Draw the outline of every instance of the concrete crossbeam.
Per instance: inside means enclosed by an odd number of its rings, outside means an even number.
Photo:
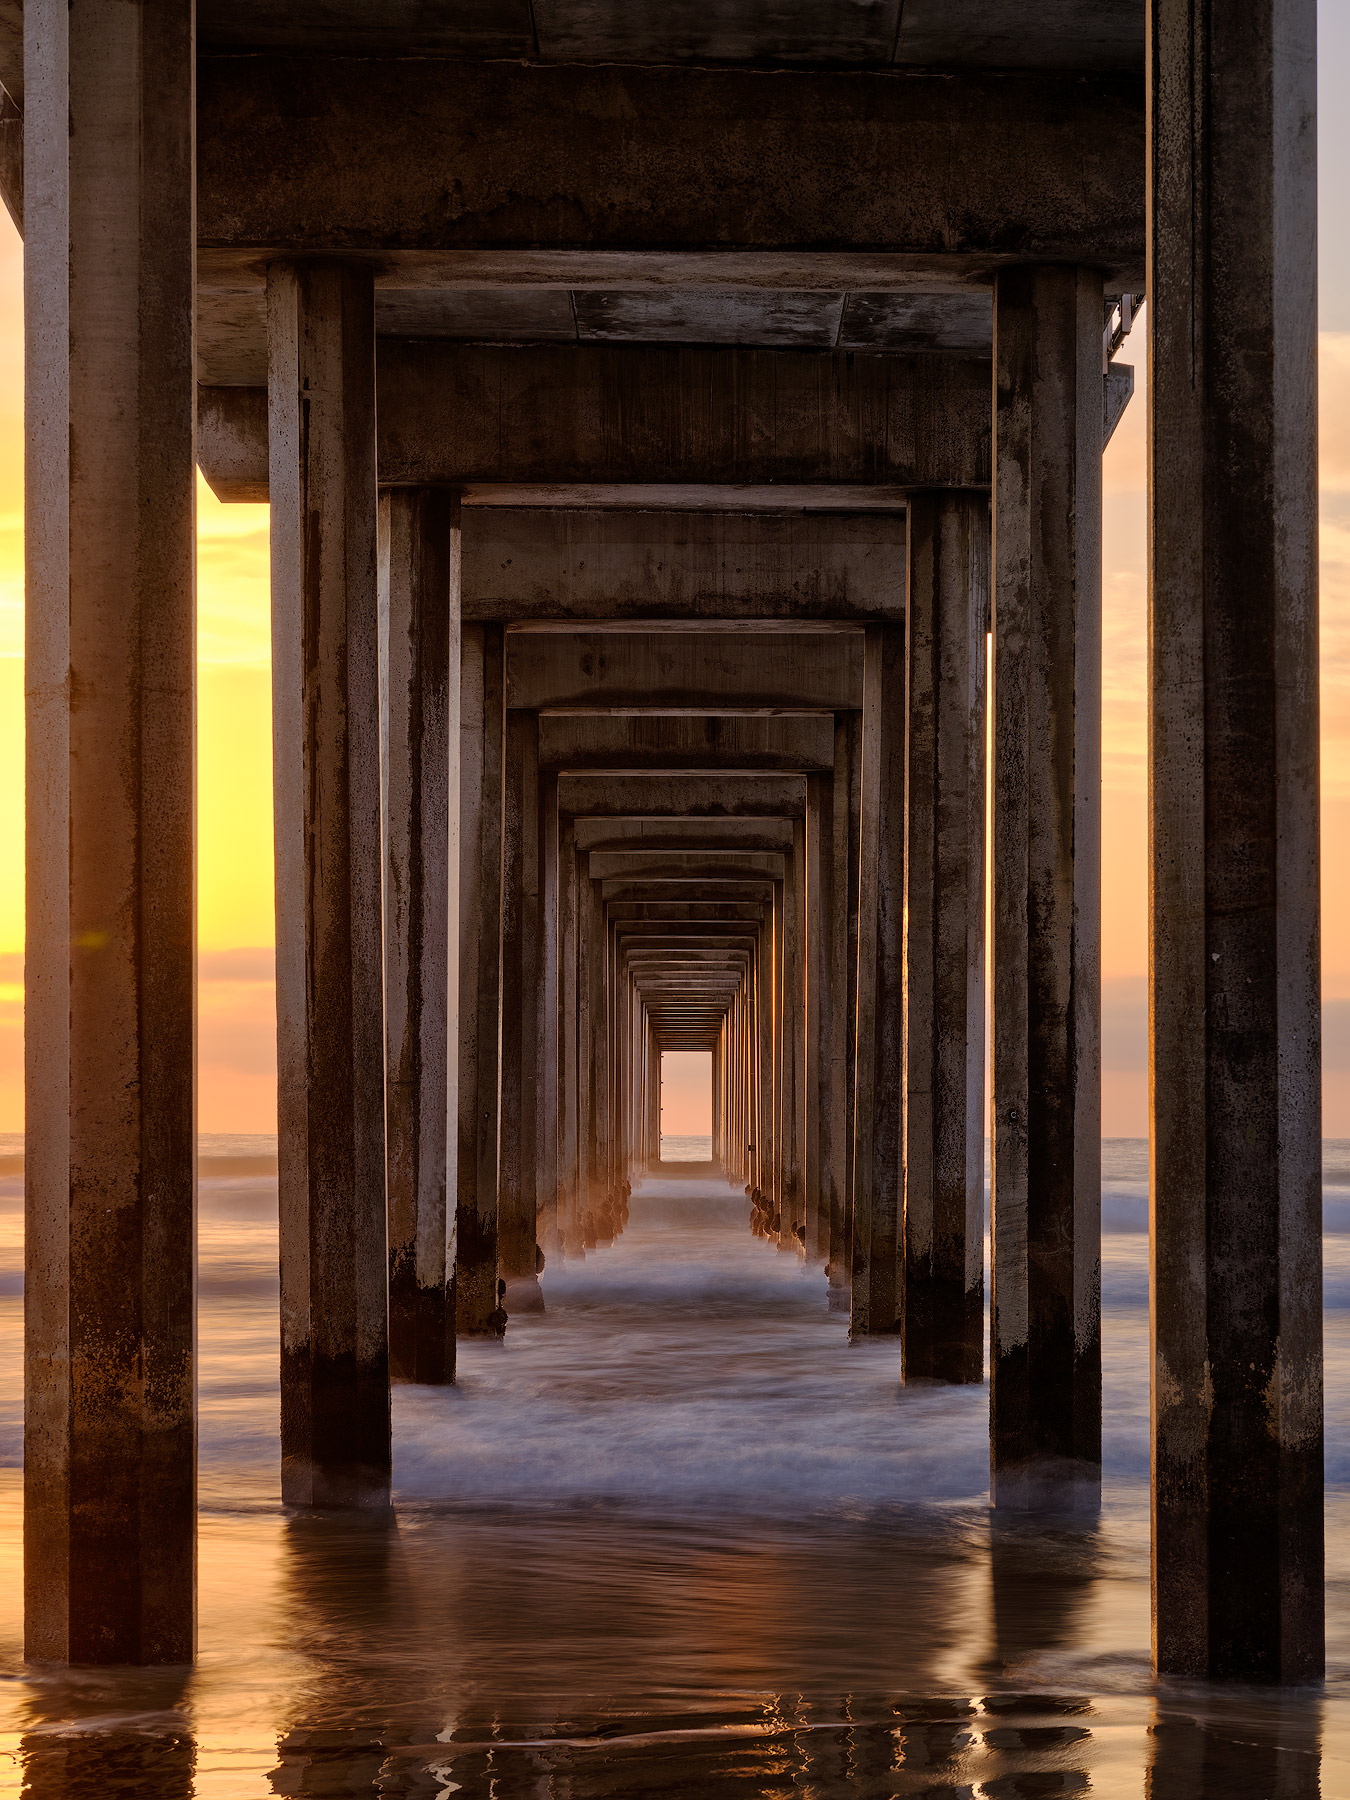
[[[591,712],[635,707],[689,707],[702,716],[721,706],[826,711],[859,707],[862,699],[862,628],[823,626],[757,630],[748,638],[744,628],[682,630],[643,626],[642,630],[515,626],[506,629],[507,708],[540,709],[569,707]]]
[[[738,346],[463,345],[452,342],[384,340],[379,348],[380,478],[383,485],[527,486],[541,484],[839,484],[898,491],[909,485],[988,486],[990,465],[990,383],[988,362],[930,356],[788,350]],[[257,387],[202,387],[198,397],[198,461],[221,499],[266,500],[266,405]],[[902,510],[903,491],[886,503]]]
[[[1144,252],[1144,119],[1142,81],[1136,77],[543,65],[507,61],[447,64],[437,59],[265,55],[200,59],[198,115],[198,234],[202,249],[235,253],[206,261],[210,272],[236,281],[256,267],[258,251],[378,251],[387,278],[430,287],[438,269],[463,282],[465,254],[479,253],[472,277],[480,287],[519,280],[552,251],[558,278],[573,286],[589,252],[657,252],[668,269],[672,250],[769,255],[781,266],[786,252],[884,255],[939,286],[1012,259],[1093,260],[1139,284]],[[741,262],[725,279],[789,287]]]
[[[682,778],[720,781],[775,773],[798,774],[833,766],[834,720],[830,713],[800,713],[783,716],[738,716],[734,714],[566,715],[544,713],[540,716],[540,767],[564,772],[605,771],[604,782],[620,783],[632,777],[683,773]]]
[[[720,819],[674,818],[666,820],[632,819],[589,819],[578,817],[576,824],[576,841],[579,851],[636,849],[663,850],[687,848],[714,851],[726,851],[739,849],[790,852],[792,847],[792,827],[789,819]]]
[[[675,616],[865,619],[903,617],[905,601],[905,519],[902,513],[773,514],[503,508],[469,508],[464,548],[465,617],[476,619],[579,619]]]

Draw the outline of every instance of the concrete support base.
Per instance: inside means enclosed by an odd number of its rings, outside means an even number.
[[[385,870],[384,893],[387,1172],[390,1367],[393,1380],[443,1384],[454,1378],[454,1268],[447,1256],[447,1152],[449,943],[450,745],[458,746],[458,667],[460,535],[458,500],[440,489],[403,489],[387,493],[381,500],[381,606],[384,707]]]
[[[1101,479],[1103,294],[1100,275],[1068,268],[1023,268],[999,274],[995,292],[995,432],[993,656],[993,1074],[991,1492],[996,1506],[1097,1503],[1101,1454],[1099,950]]]
[[[268,283],[277,947],[278,1120],[282,1312],[282,1483],[286,1504],[332,1506],[387,1505],[390,1457],[385,1181],[381,809],[373,283],[369,268],[329,265],[271,268]]]
[[[985,894],[984,890],[986,637],[989,613],[989,510],[983,495],[932,493],[910,496],[907,637],[906,812],[904,984],[904,1180],[901,1331],[902,1367],[905,1381],[977,1382],[983,1378],[984,1300],[983,1287]]]
[[[857,955],[856,1084],[854,1141],[851,1334],[856,1337],[896,1333],[900,1328],[901,1132],[902,1110],[902,964],[904,885],[904,632],[893,626],[867,627],[861,737],[861,841]]]
[[[26,12],[26,458],[27,712],[25,1649],[33,1661],[188,1663],[195,1633],[195,779],[193,10],[190,5],[34,0]]]
[[[1315,9],[1310,0],[1212,0],[1202,41],[1185,11],[1156,2],[1152,7],[1151,670],[1154,1586],[1156,1667],[1169,1675],[1286,1682],[1315,1680],[1323,1667],[1323,1581],[1316,434]],[[1242,295],[1240,326],[1227,313],[1226,296]]]
[[[458,1335],[500,1335],[506,1325],[499,1294],[497,1189],[499,1145],[500,947],[503,746],[504,708],[502,633],[498,626],[464,626],[461,633],[460,738],[458,1152],[455,1278]]]

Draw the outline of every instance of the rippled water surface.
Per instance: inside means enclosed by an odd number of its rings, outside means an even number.
[[[39,1671],[22,1665],[19,1612],[21,1221],[18,1178],[0,1175],[0,1791],[42,1796],[372,1795],[587,1800],[592,1796],[743,1797],[1150,1795],[1155,1800],[1350,1796],[1350,1434],[1350,1146],[1327,1146],[1329,1680],[1316,1694],[1155,1690],[1148,1677],[1146,1166],[1141,1145],[1108,1145],[1105,1202],[1106,1481],[1103,1514],[1093,1521],[993,1521],[987,1507],[987,1390],[901,1389],[894,1343],[849,1344],[819,1274],[749,1236],[746,1199],[691,1163],[640,1188],[620,1242],[543,1277],[548,1312],[513,1320],[504,1343],[464,1344],[455,1389],[395,1389],[395,1508],[387,1518],[287,1514],[279,1502],[274,1178],[260,1173],[219,1174],[203,1181],[201,1240],[201,1657],[191,1672]],[[263,1166],[236,1144],[232,1170]]]

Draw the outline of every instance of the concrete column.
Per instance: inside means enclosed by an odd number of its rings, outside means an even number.
[[[989,612],[990,511],[983,495],[947,492],[910,495],[907,603],[906,810],[904,984],[904,1177],[901,1330],[904,1379],[973,1382],[983,1379],[983,1218],[985,907],[984,885],[986,636]]]
[[[796,819],[794,824],[794,850],[786,860],[783,887],[784,944],[783,955],[783,1064],[782,1143],[784,1177],[779,1236],[780,1245],[798,1249],[804,1244],[805,1180],[805,1111],[806,1089],[805,1046],[805,894],[804,820]]]
[[[502,835],[502,767],[504,705],[502,628],[494,625],[464,625],[461,636],[460,821],[460,967],[456,1295],[456,1319],[458,1335],[501,1334],[505,1321],[498,1297],[498,1132]]]
[[[1167,1675],[1304,1683],[1322,1673],[1323,1637],[1315,226],[1315,9],[1311,0],[1212,0],[1200,38],[1185,7],[1155,2],[1151,10],[1151,670],[1154,1581],[1156,1665]]]
[[[584,1238],[579,1197],[577,1079],[579,882],[574,824],[570,817],[558,819],[558,1055],[557,1060],[558,1118],[558,1214],[562,1246],[567,1255],[584,1255]]]
[[[441,489],[396,489],[381,497],[381,613],[385,714],[384,902],[386,1129],[390,1369],[393,1380],[443,1384],[454,1379],[454,1268],[447,1217],[449,986],[458,973],[449,964],[450,744],[458,744],[458,679],[451,687],[451,670],[458,670],[460,537],[458,497]]]
[[[385,1168],[373,281],[368,267],[273,266],[267,286],[273,646],[274,805],[277,902],[278,1113],[282,1314],[282,1492],[288,1504],[349,1505],[386,1502],[390,1463]]]
[[[195,1635],[195,1037],[194,163],[193,10],[187,6],[31,0],[25,18],[26,650],[27,721],[25,1654],[38,1661],[181,1663],[193,1658]]]
[[[995,295],[993,1038],[993,1287],[991,1391],[992,1492],[995,1504],[1021,1506],[1048,1496],[1095,1506],[1100,1480],[1100,1118],[1099,1017],[1100,638],[1103,283],[1092,271],[1057,268],[1018,268],[999,275]]]
[[[807,779],[807,812],[805,824],[806,901],[807,1178],[806,1252],[811,1261],[829,1261],[832,1217],[842,1204],[841,1183],[835,1165],[835,1143],[842,1121],[842,1068],[834,1005],[834,979],[836,956],[834,888],[834,778],[832,774],[811,774]]]
[[[891,1334],[899,1329],[902,1071],[902,972],[904,847],[904,629],[883,625],[867,627],[861,736],[860,861],[857,961],[855,1132],[852,1254],[851,1336]]]
[[[507,1283],[507,1311],[543,1309],[536,1268],[537,1222],[536,1171],[536,1096],[546,1071],[538,1059],[539,981],[539,789],[537,713],[512,711],[506,714],[503,847],[499,1235],[500,1273]]]
[[[547,1258],[560,1249],[558,1202],[558,1086],[559,1046],[558,957],[558,776],[552,771],[540,774],[538,805],[539,861],[538,959],[539,971],[536,1041],[538,1046],[538,1088],[536,1098],[537,1239]]]
[[[831,1310],[848,1312],[851,1270],[854,1116],[856,1089],[856,1039],[861,713],[853,712],[835,715],[833,876],[836,912],[833,976],[836,1031],[840,1034],[842,1055],[842,1096],[836,1102],[843,1128],[836,1127],[835,1140],[839,1185],[831,1218],[828,1272]]]

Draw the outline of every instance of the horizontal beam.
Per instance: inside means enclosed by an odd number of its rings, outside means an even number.
[[[744,879],[782,879],[785,857],[775,853],[737,850],[719,851],[689,851],[661,850],[651,852],[629,851],[594,851],[589,854],[590,879],[601,881],[625,879],[690,881]]]
[[[198,235],[210,279],[257,280],[267,252],[376,251],[386,280],[435,287],[439,271],[462,280],[464,252],[489,252],[476,278],[488,286],[539,271],[539,252],[574,253],[578,273],[593,252],[715,253],[723,260],[748,253],[886,253],[927,278],[987,274],[1007,260],[1091,262],[1141,282],[1144,247],[1144,97],[1141,77],[553,65],[284,54],[201,57],[198,67]]]
[[[463,511],[462,604],[465,619],[508,623],[521,619],[596,619],[629,617],[820,618],[899,621],[905,609],[906,523],[903,513],[774,514],[503,508],[477,508]]]
[[[985,487],[989,483],[992,379],[988,362],[923,355],[787,350],[739,346],[593,345],[490,346],[386,339],[378,349],[379,477],[383,485],[550,484],[850,484],[891,489],[909,486]],[[224,500],[266,500],[268,471],[265,387],[205,386],[198,389],[198,461],[212,489]]]
[[[681,772],[720,781],[734,774],[751,775],[757,771],[790,772],[795,775],[833,770],[835,725],[833,713],[805,713],[787,716],[650,716],[642,717],[562,715],[543,712],[539,720],[539,768],[562,771],[607,770],[606,780],[620,781],[635,778],[640,769],[669,776]]]
[[[772,900],[772,881],[710,879],[693,882],[677,880],[655,880],[634,877],[608,880],[601,883],[600,898],[602,902],[621,901],[658,902],[666,900],[696,901],[705,905],[720,902],[757,902],[766,904]]]
[[[628,775],[563,775],[558,780],[557,800],[559,815],[583,818],[621,817],[654,820],[692,816],[704,818],[793,818],[805,815],[806,783],[804,776],[741,772],[713,775],[673,775],[657,772],[635,773]]]
[[[506,705],[510,709],[540,710],[573,706],[599,712],[607,707],[680,706],[698,709],[693,722],[721,706],[783,707],[798,710],[846,710],[861,707],[864,635],[861,626],[842,631],[818,627],[746,634],[733,627],[695,632],[594,630],[540,633],[507,630],[505,656]]]
[[[628,819],[585,819],[575,822],[575,842],[579,851],[638,849],[757,850],[790,853],[793,847],[793,827],[790,819],[719,819],[673,818],[664,820]]]

